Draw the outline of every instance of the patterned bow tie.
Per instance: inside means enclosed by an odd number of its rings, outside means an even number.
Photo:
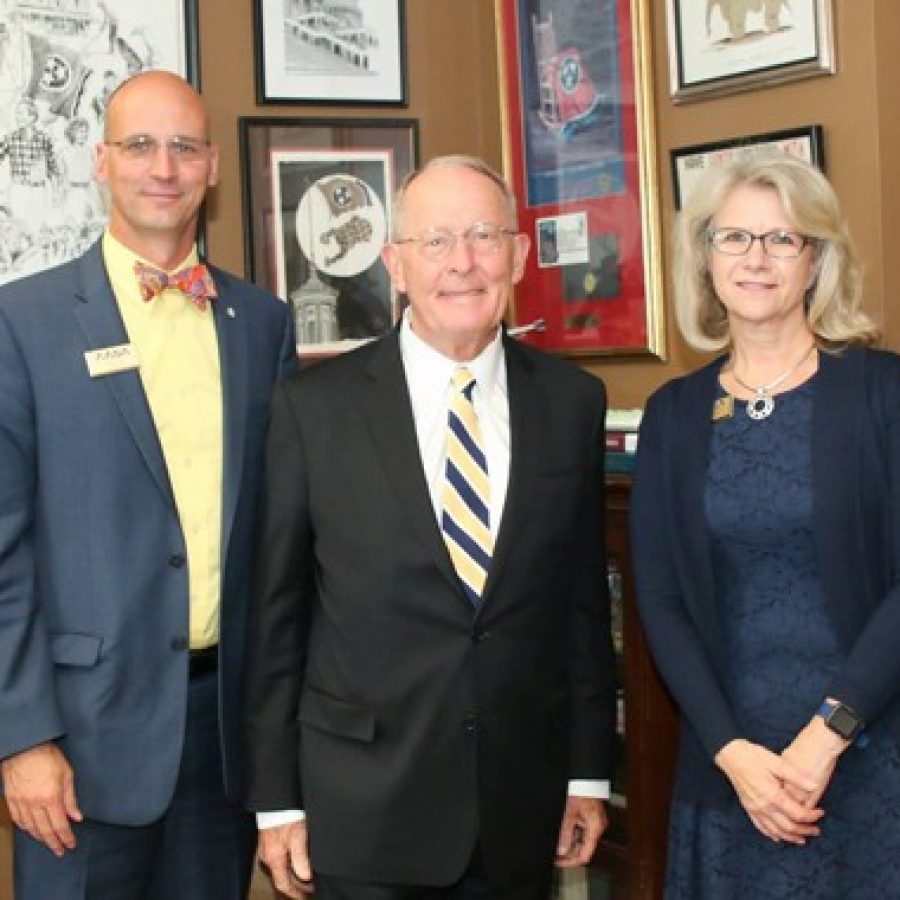
[[[206,309],[207,301],[218,297],[215,285],[207,267],[202,263],[178,271],[170,275],[161,270],[136,261],[134,270],[139,282],[141,294],[144,301],[150,301],[168,287],[180,290],[201,311]]]

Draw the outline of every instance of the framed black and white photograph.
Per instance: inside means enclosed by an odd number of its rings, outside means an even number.
[[[822,125],[808,125],[779,131],[738,137],[674,149],[670,151],[675,209],[680,209],[701,177],[710,169],[722,167],[734,159],[759,153],[778,150],[798,157],[824,170],[824,145]]]
[[[833,74],[835,70],[833,0],[666,0],[667,10],[671,94],[676,103],[764,87],[783,82],[819,75]]]
[[[339,4],[318,0],[253,0],[255,13],[257,102],[266,103],[342,105],[355,104],[406,105],[405,47],[405,0],[348,0]]]
[[[242,118],[239,122],[245,218],[246,271],[250,279],[292,305],[300,354],[307,356],[323,356],[345,351],[388,332],[399,316],[398,300],[379,254],[391,231],[391,198],[405,175],[415,168],[418,156],[418,125],[414,119],[324,119]]]
[[[106,220],[101,199],[93,179],[95,146],[102,138],[106,99],[125,78],[147,69],[169,69],[197,82],[197,0],[156,0],[152,5],[140,0],[54,0],[53,4],[22,0],[0,1],[0,285],[80,255],[102,233]]]

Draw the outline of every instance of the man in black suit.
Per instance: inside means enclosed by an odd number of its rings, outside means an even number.
[[[392,241],[382,253],[393,282],[411,304],[397,330],[383,339],[307,370],[281,387],[276,396],[269,440],[256,608],[249,636],[248,713],[249,804],[260,813],[262,855],[280,889],[294,898],[313,888],[320,900],[446,897],[546,898],[553,866],[581,865],[590,858],[607,821],[602,802],[610,772],[614,680],[602,540],[602,459],[605,395],[601,381],[507,337],[500,323],[513,287],[522,277],[530,240],[515,229],[515,201],[503,180],[478,159],[443,156],[406,180],[397,198]],[[485,478],[481,527],[467,511],[452,514],[486,542],[478,549],[448,524],[448,463],[459,450],[446,441],[448,416],[457,407],[450,380],[460,368],[475,381],[463,388],[477,439],[461,438],[486,475],[461,462],[473,485]]]

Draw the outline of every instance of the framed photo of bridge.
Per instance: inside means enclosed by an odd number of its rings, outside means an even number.
[[[660,220],[653,115],[652,67],[649,46],[649,0],[574,0],[550,5],[539,0],[495,0],[503,120],[504,170],[517,197],[519,228],[530,235],[533,249],[516,294],[510,322],[533,345],[567,356],[665,356],[660,261]]]
[[[412,119],[351,119],[247,118],[239,120],[245,227],[245,261],[248,278],[288,302],[294,315],[299,353],[305,357],[326,356],[345,351],[390,331],[399,315],[398,299],[379,254],[391,231],[391,200],[402,179],[416,166],[418,157],[418,122]]]
[[[675,103],[724,95],[818,75],[834,74],[835,56],[832,0],[666,0],[667,12],[671,94]]]
[[[405,39],[405,0],[360,0],[355,4],[331,5],[315,0],[254,0],[256,44],[256,78],[257,100],[260,104],[383,105],[406,106]]]

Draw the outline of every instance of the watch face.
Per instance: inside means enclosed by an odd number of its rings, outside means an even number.
[[[837,706],[832,711],[827,720],[829,727],[842,737],[848,740],[853,738],[860,725],[859,720],[845,706]]]

